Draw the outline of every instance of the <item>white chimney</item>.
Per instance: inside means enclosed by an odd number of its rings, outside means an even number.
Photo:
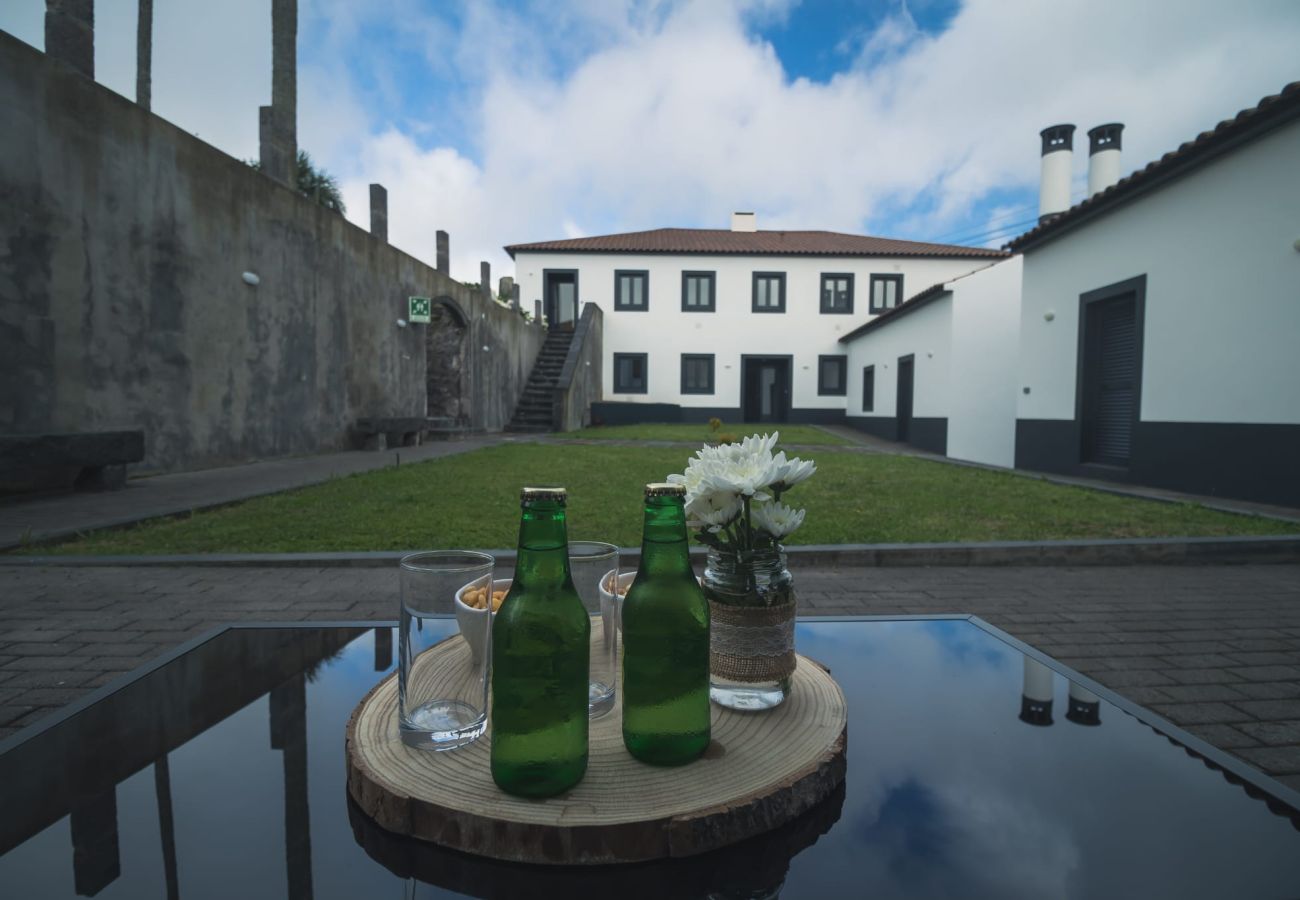
[[[1039,726],[1049,726],[1053,724],[1052,711],[1054,692],[1054,673],[1050,668],[1026,655],[1023,660],[1024,668],[1023,673],[1022,704],[1019,718],[1028,724]]]
[[[1039,224],[1044,223],[1070,208],[1070,188],[1072,161],[1072,139],[1075,128],[1074,124],[1058,124],[1040,131],[1042,139],[1042,150]]]
[[[1120,123],[1110,123],[1093,127],[1088,133],[1090,144],[1088,184],[1088,196],[1090,197],[1108,188],[1120,180],[1120,161],[1121,137],[1124,126]]]
[[[731,231],[736,232],[757,232],[756,218],[756,214],[752,212],[733,212],[731,220]]]

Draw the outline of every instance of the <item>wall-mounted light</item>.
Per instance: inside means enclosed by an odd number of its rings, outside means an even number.
[[[397,327],[403,329],[407,327],[408,323],[405,319],[399,318],[395,323]]]
[[[243,272],[241,277],[244,283],[251,286],[257,286],[260,282],[260,278],[256,273],[249,271]]]
[[[1045,321],[1050,322],[1054,320],[1056,314],[1054,310],[1049,310],[1044,313],[1043,317]]]
[[[483,345],[482,347],[482,351],[486,352],[490,351],[490,346],[488,345]]]

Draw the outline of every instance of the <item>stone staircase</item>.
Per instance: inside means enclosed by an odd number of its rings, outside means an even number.
[[[553,430],[553,403],[555,387],[575,333],[573,330],[554,329],[548,333],[521,398],[505,430],[512,432],[548,432]]]

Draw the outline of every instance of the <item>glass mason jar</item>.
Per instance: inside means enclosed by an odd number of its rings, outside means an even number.
[[[776,707],[786,700],[795,666],[794,635],[796,600],[784,550],[779,544],[739,554],[710,548],[701,584],[710,607],[710,700],[724,707],[744,711],[757,711]]]

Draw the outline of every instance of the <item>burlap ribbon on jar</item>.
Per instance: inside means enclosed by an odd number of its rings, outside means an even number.
[[[712,674],[739,682],[777,681],[788,677],[795,671],[794,633],[796,604],[793,600],[778,606],[741,606],[720,604],[710,600],[710,670]]]

